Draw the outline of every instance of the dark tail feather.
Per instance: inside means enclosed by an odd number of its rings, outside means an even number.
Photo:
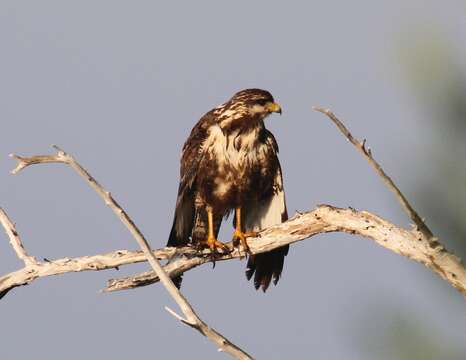
[[[186,240],[181,237],[177,235],[175,227],[176,227],[176,216],[170,232],[169,238],[167,242],[167,247],[177,247],[182,246],[187,244]]]
[[[254,274],[254,286],[257,291],[260,287],[265,292],[269,286],[271,281],[276,285],[280,278],[284,263],[284,257],[288,254],[289,246],[287,245],[268,252],[250,256],[248,262],[246,272],[246,276],[249,281]]]
[[[175,285],[178,289],[180,289],[182,281],[182,275],[179,275],[179,276],[172,278],[172,280]]]
[[[169,247],[173,247],[182,246],[186,244],[185,240],[178,237],[175,230],[175,222],[172,227],[167,245]],[[182,281],[182,275],[178,275],[180,276],[173,277],[172,280],[177,288],[180,289]]]
[[[188,239],[182,235],[178,234],[177,235],[176,226],[177,220],[177,215],[175,212],[175,217],[173,223],[167,243],[166,247],[178,247],[186,245],[188,243]],[[172,280],[177,288],[180,289],[182,281],[182,275],[178,275],[180,276],[173,277]]]
[[[193,209],[192,212],[192,220],[190,217],[188,224],[183,226],[183,234],[178,234],[176,230],[177,221],[181,221],[178,218],[178,213],[175,214],[175,219],[173,223],[168,242],[167,241],[167,246],[175,247],[186,246],[190,241],[190,236],[192,237],[191,242],[197,245],[200,241],[204,241],[207,237],[207,230],[208,226],[206,213],[197,211]],[[217,238],[223,216],[222,214],[216,214],[214,217],[214,234]],[[177,287],[180,288],[182,281],[182,274],[171,279]]]
[[[190,193],[180,193],[177,199],[173,222],[168,241],[167,246],[175,247],[184,246],[188,244],[190,235],[193,228],[194,222],[195,212],[193,195]]]

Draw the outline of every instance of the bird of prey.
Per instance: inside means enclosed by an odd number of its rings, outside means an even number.
[[[287,214],[281,168],[277,155],[278,151],[277,143],[272,133],[265,128],[264,119],[272,113],[281,113],[281,108],[268,91],[257,89],[248,89],[236,92],[231,99],[206,113],[193,128],[183,147],[181,159],[180,180],[173,223],[167,246],[177,247],[189,244],[208,247],[214,252],[227,250],[226,245],[216,239],[223,219],[234,210],[234,224],[233,243],[242,245],[245,250],[249,250],[246,239],[257,234],[260,230],[287,220]],[[288,246],[284,246],[268,252],[249,256],[246,272],[246,276],[249,281],[254,274],[254,285],[256,289],[262,288],[265,293],[273,278],[274,285],[278,282],[283,268],[284,258],[288,252]],[[179,288],[181,282],[181,277],[173,279]]]

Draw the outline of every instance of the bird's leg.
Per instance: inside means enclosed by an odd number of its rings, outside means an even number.
[[[218,251],[219,249],[223,251],[227,251],[229,250],[227,246],[223,243],[219,241],[215,238],[214,231],[213,211],[211,207],[207,207],[206,212],[207,210],[208,226],[208,236],[206,242],[207,245],[213,253]]]
[[[245,252],[249,254],[251,253],[248,245],[246,239],[248,237],[257,237],[258,233],[253,231],[249,232],[244,232],[242,231],[241,222],[241,207],[236,207],[235,210],[235,217],[236,221],[235,226],[235,230],[233,236],[233,241],[234,243],[239,241],[243,248]]]

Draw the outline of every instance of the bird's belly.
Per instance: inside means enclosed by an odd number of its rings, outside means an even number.
[[[253,146],[254,138],[242,137],[242,144],[235,144],[235,136],[227,141],[217,141],[216,146],[212,146],[208,156],[205,161],[206,166],[204,166],[205,172],[200,175],[202,194],[208,204],[222,211],[227,211],[241,205],[261,189],[258,189],[262,172],[264,155],[264,148]]]
[[[240,206],[245,197],[250,197],[249,193],[254,189],[253,181],[260,172],[260,168],[255,162],[250,159],[239,159],[236,161],[229,160],[219,165],[216,172],[213,177],[212,186],[212,196],[220,203],[230,205],[226,207]]]

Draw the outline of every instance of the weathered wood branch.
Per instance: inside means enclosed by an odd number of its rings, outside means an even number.
[[[390,190],[394,193],[396,197],[403,209],[426,238],[433,238],[433,234],[423,219],[418,214],[394,182],[386,173],[378,162],[373,158],[372,151],[366,147],[366,140],[360,141],[354,137],[346,127],[330,109],[326,109],[319,107],[313,107],[313,109],[326,115],[338,128],[341,132],[356,148],[365,158],[371,166],[382,179]]]
[[[334,232],[343,232],[368,238],[382,246],[396,253],[423,264],[439,275],[466,296],[466,271],[459,258],[445,250],[438,242],[426,239],[418,229],[408,230],[397,226],[369,212],[337,208],[327,205],[323,205],[312,211],[296,215],[286,222],[272,227],[260,233],[260,237],[248,241],[252,253],[266,252],[281,246],[297,242],[321,233]],[[110,280],[105,291],[113,291],[133,288],[150,284],[159,281],[153,271],[120,279]],[[165,268],[168,273],[173,276],[210,261],[210,257],[185,255],[180,257],[176,260],[172,260]],[[240,255],[234,254],[220,257],[217,261],[227,260]]]
[[[237,359],[252,359],[252,357],[243,350],[234,344],[203,321],[197,314],[191,305],[176,286],[164,270],[152,251],[149,244],[142,233],[122,207],[118,204],[111,194],[103,188],[91,174],[85,169],[71,156],[57,146],[53,146],[57,151],[57,155],[44,156],[22,157],[16,155],[12,155],[19,163],[12,173],[15,174],[30,165],[55,162],[69,165],[74,170],[89,184],[112,210],[129,231],[132,235],[142,250],[152,268],[170,295],[178,305],[186,318],[176,315],[175,317],[183,323],[197,330],[218,346],[220,350],[226,352]],[[174,316],[174,311],[165,307]]]
[[[0,277],[0,298],[15,287],[29,284],[33,281],[40,278],[55,275],[59,275],[72,272],[93,271],[112,269],[117,269],[122,266],[147,261],[146,256],[140,251],[117,250],[113,252],[91,256],[87,256],[71,258],[68,257],[54,260],[46,260],[28,264],[23,268]],[[169,259],[175,252],[175,248],[168,248],[154,251],[154,255],[159,259]],[[187,253],[192,249],[186,248]]]
[[[3,227],[9,239],[10,244],[15,252],[18,258],[24,262],[25,266],[37,264],[37,260],[33,257],[28,255],[23,245],[15,226],[6,213],[1,207],[0,209],[0,223]]]
[[[396,253],[407,257],[423,264],[439,275],[466,296],[466,271],[459,258],[445,250],[438,242],[425,240],[417,229],[410,230],[401,228],[369,212],[337,208],[327,205],[323,205],[312,211],[296,215],[286,222],[264,230],[258,238],[250,239],[249,244],[252,254],[268,251],[281,246],[297,242],[321,233],[334,232],[342,232],[365,237]],[[82,271],[95,271],[115,268],[134,263],[146,261],[144,253],[121,250],[105,254],[73,258],[66,258],[27,266],[22,269],[0,277],[0,293],[8,291],[17,286],[25,285],[36,279],[47,276]],[[198,266],[213,261],[208,250],[201,252],[190,247],[178,248],[167,248],[160,249],[153,252],[158,259],[173,259],[163,268],[170,276],[174,276]],[[151,272],[145,275],[116,280],[111,280],[105,291],[113,291],[132,288],[150,284],[158,281],[157,275]],[[228,260],[240,257],[238,251],[217,257],[216,261]]]

